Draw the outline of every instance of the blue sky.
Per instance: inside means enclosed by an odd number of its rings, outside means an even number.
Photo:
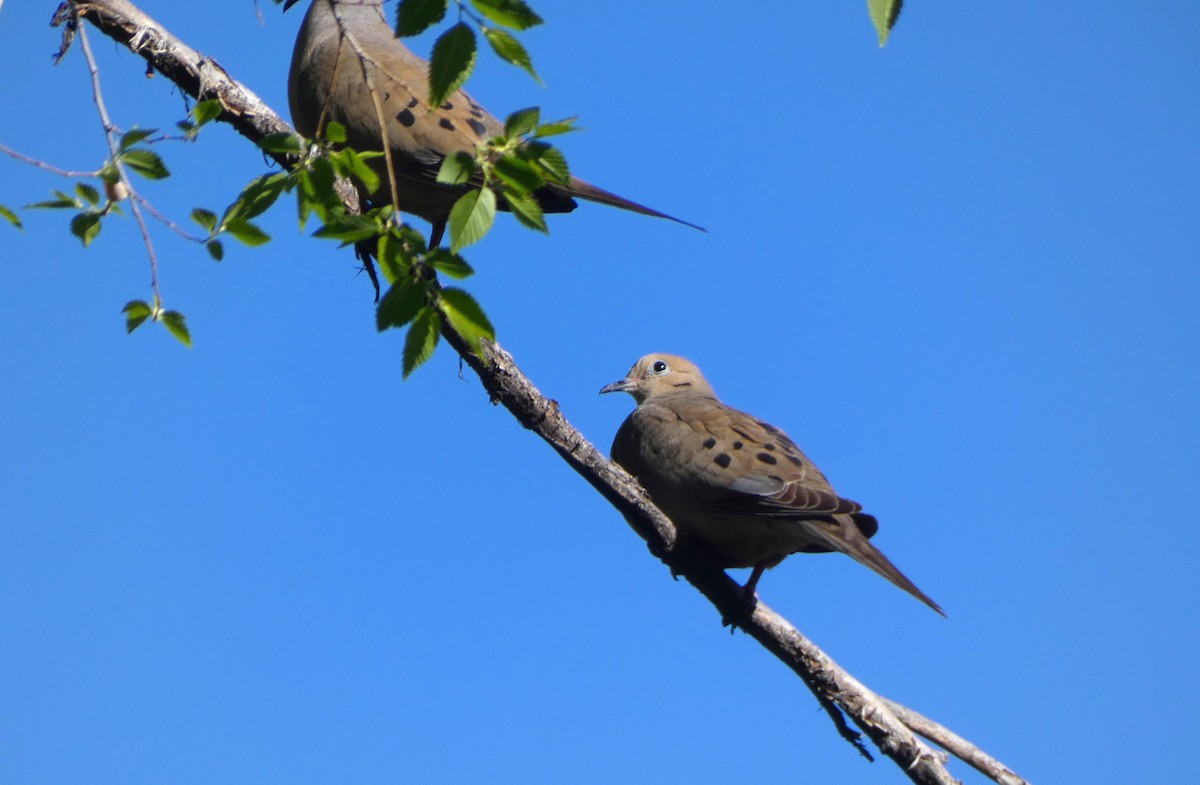
[[[592,6],[542,0],[546,25],[526,37],[546,89],[485,55],[470,90],[496,114],[538,103],[547,117],[579,114],[588,131],[563,140],[575,173],[620,194],[709,227],[709,234],[592,205],[552,219],[548,238],[505,221],[468,255],[479,273],[469,283],[524,369],[588,437],[605,449],[633,401],[595,394],[647,351],[675,351],[698,362],[723,399],[786,428],[838,487],[881,520],[877,544],[950,614],[944,620],[845,557],[796,555],[763,578],[759,594],[870,687],[955,729],[1035,782],[1184,781],[1193,770],[1197,681],[1196,461],[1200,437],[1200,147],[1200,12],[1192,4],[910,4],[882,52],[861,2],[730,7],[621,2]],[[263,219],[275,242],[256,250],[230,244],[222,264],[155,226],[166,305],[187,313],[196,345],[185,351],[160,328],[124,335],[120,306],[148,294],[148,266],[131,221],[110,223],[86,252],[67,233],[64,213],[24,213],[25,231],[0,228],[0,781],[16,783],[645,782],[818,781],[827,784],[905,781],[890,763],[867,764],[839,740],[803,685],[748,638],[723,631],[711,606],[654,560],[611,507],[487,397],[447,350],[402,384],[400,333],[376,334],[369,285],[345,250],[301,236],[286,204]],[[0,13],[1,143],[69,169],[96,167],[105,150],[79,51],[52,69],[51,4],[7,3]],[[248,3],[146,3],[144,9],[286,113],[286,69],[301,14]],[[211,127],[197,144],[161,148],[175,176],[143,193],[180,222],[195,205],[221,209],[266,163],[228,128]],[[169,128],[184,108],[164,78],[144,79],[142,62],[93,33],[111,113],[119,124]],[[66,183],[5,158],[0,203],[19,207]]]

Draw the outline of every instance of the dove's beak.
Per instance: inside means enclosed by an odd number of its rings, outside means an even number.
[[[286,0],[283,4],[283,11],[287,11],[291,7],[296,4],[300,0]]]
[[[636,381],[631,379],[626,378],[604,386],[599,392],[601,394],[616,392],[631,392],[636,386]]]

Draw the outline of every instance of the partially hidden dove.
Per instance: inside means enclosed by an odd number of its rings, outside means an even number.
[[[440,184],[435,180],[444,157],[459,151],[474,154],[479,144],[504,131],[504,125],[461,89],[436,108],[428,105],[428,64],[402,44],[384,18],[381,0],[313,0],[299,31],[292,58],[288,88],[290,109],[296,129],[309,139],[318,135],[331,120],[345,126],[348,145],[360,151],[383,151],[385,142],[390,153],[396,181],[396,204],[402,211],[419,216],[432,224],[430,247],[439,244],[452,206],[472,186]],[[550,184],[534,193],[545,213],[569,212],[576,207],[575,197],[699,227],[603,190],[575,177],[565,186]],[[383,156],[371,161],[383,184],[371,198],[376,205],[391,202],[391,189]],[[285,0],[284,11],[300,0]],[[501,197],[498,209],[509,209]]]
[[[860,562],[945,616],[944,611],[891,563],[869,540],[879,528],[875,517],[861,512],[860,504],[838,496],[826,478],[782,430],[722,403],[695,364],[681,357],[658,353],[642,356],[623,379],[603,387],[600,393],[629,392],[638,404],[618,430],[611,451],[612,459],[637,478],[657,505],[681,530],[693,536],[724,567],[754,567],[744,589],[751,598],[763,571],[778,564],[791,553],[839,551]]]

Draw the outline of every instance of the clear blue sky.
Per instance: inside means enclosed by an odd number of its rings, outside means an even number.
[[[497,114],[539,103],[547,116],[580,115],[589,132],[563,140],[576,173],[617,192],[709,227],[710,235],[592,205],[554,218],[546,238],[506,221],[469,255],[480,274],[469,283],[526,371],[605,450],[632,400],[595,394],[646,351],[674,351],[697,361],[725,400],[787,428],[839,488],[882,521],[877,544],[950,613],[944,620],[845,557],[796,555],[764,578],[761,595],[872,688],[950,726],[1036,782],[1182,782],[1194,776],[1198,576],[1197,449],[1200,445],[1200,12],[1192,3],[1023,5],[910,2],[886,50],[879,51],[862,1],[732,6],[540,1],[547,25],[527,38],[546,89],[485,55],[472,92]],[[148,267],[131,221],[110,223],[88,251],[67,235],[65,213],[25,213],[26,230],[0,229],[0,783],[445,783],[904,782],[892,763],[867,764],[839,740],[803,685],[748,638],[723,631],[712,608],[650,556],[620,517],[541,443],[493,406],[448,350],[402,384],[400,333],[376,334],[369,285],[347,252],[297,234],[293,208],[283,205],[262,221],[276,241],[258,250],[230,244],[223,264],[155,226],[166,304],[188,314],[196,346],[186,351],[159,328],[125,336],[119,308],[148,294]],[[105,156],[80,52],[53,69],[52,3],[6,3],[0,13],[0,142],[67,168],[94,168]],[[302,14],[244,2],[145,2],[143,8],[285,112],[289,50]],[[176,176],[143,192],[181,222],[194,205],[220,209],[265,162],[228,128],[210,128],[196,145],[161,148]],[[93,33],[111,111],[119,124],[170,127],[184,105],[165,78],[144,79],[142,62]],[[0,203],[19,207],[66,183],[9,159],[0,160]]]

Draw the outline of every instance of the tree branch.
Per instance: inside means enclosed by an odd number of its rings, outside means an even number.
[[[474,354],[468,342],[444,324],[443,336],[480,378],[493,403],[503,404],[524,427],[535,432],[620,512],[651,549],[677,575],[682,575],[714,604],[726,624],[738,626],[794,671],[834,719],[840,734],[857,745],[857,737],[837,712],[842,711],[914,782],[923,785],[950,785],[956,782],[944,766],[948,756],[927,746],[916,734],[932,740],[1003,785],[1023,785],[1025,781],[953,733],[913,711],[878,696],[845,671],[787,621],[761,602],[747,603],[740,586],[685,537],[681,537],[669,519],[658,510],[633,477],[606,458],[565,419],[556,402],[545,397],[518,368],[511,356],[497,345],[484,341],[482,358]],[[197,100],[219,97],[225,109],[221,118],[254,143],[273,133],[292,131],[283,119],[248,89],[234,80],[213,60],[188,47],[126,0],[72,0],[80,16],[142,57],[153,67]],[[275,156],[284,167],[293,164],[286,156]]]

